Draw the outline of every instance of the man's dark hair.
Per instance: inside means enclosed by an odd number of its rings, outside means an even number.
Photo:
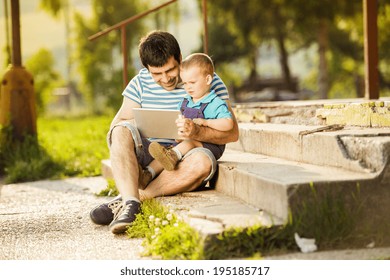
[[[153,31],[148,33],[145,37],[141,38],[139,46],[139,53],[141,60],[142,64],[147,68],[150,66],[156,67],[160,67],[166,64],[169,58],[173,56],[176,61],[180,64],[181,51],[179,45],[177,41],[173,35],[167,32],[161,31]]]

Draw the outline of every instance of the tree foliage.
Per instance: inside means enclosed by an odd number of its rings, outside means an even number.
[[[52,90],[61,83],[61,78],[59,73],[54,70],[54,58],[51,52],[44,48],[41,49],[26,61],[26,68],[32,73],[34,77],[34,81],[35,97],[37,108],[39,114],[44,114],[47,105],[51,99]]]
[[[310,64],[315,65],[302,79],[301,84],[316,92],[318,97],[354,97],[362,94],[362,84],[364,75],[363,28],[362,0],[318,1],[290,0],[247,0],[243,2],[230,0],[208,1],[209,36],[209,52],[219,70],[228,65],[246,64],[244,68],[228,67],[241,73],[232,73],[231,77],[241,76],[248,82],[270,75],[259,72],[261,62],[259,54],[262,47],[273,48],[277,50],[280,66],[281,77],[287,85],[295,75],[294,65],[290,65],[290,56],[299,51],[317,50]],[[78,78],[81,90],[90,101],[92,110],[96,112],[107,106],[117,108],[121,100],[122,83],[121,40],[119,31],[113,31],[108,35],[89,42],[88,37],[138,13],[160,4],[160,1],[91,0],[92,6],[92,17],[88,18],[76,13],[72,19],[75,23],[73,40],[74,52],[72,58],[78,64]],[[390,53],[390,28],[390,4],[388,0],[378,0],[378,14],[380,74],[382,85],[388,85],[390,80]],[[128,49],[134,52],[128,51],[129,79],[135,74],[132,56],[135,52],[138,39],[146,32],[147,20],[137,20],[126,27]],[[147,17],[148,21],[154,21],[156,29],[168,29],[169,25],[178,21],[179,15],[178,4],[173,4]],[[55,16],[68,4],[69,0],[41,0],[41,6]],[[197,1],[201,9],[201,0]]]
[[[239,2],[231,0],[217,0],[209,2],[210,12],[210,50],[216,60],[223,63],[235,63],[237,59],[244,58],[248,61],[250,70],[246,79],[250,81],[255,76],[262,76],[262,73],[257,73],[258,64],[262,62],[258,60],[258,53],[260,47],[273,42],[278,48],[281,71],[286,84],[294,73],[290,73],[289,56],[296,51],[308,49],[313,45],[317,46],[316,64],[317,68],[312,73],[316,78],[311,87],[318,92],[318,96],[323,98],[332,97],[341,97],[346,94],[350,97],[359,93],[364,73],[363,38],[363,9],[361,0],[346,0],[334,1],[330,0],[318,1],[290,0],[248,0],[244,2]],[[378,0],[379,53],[381,70],[386,77],[389,72],[388,63],[390,35],[389,23],[390,3],[385,0]],[[347,87],[339,86],[347,80]]]
[[[64,6],[68,5],[68,0],[40,0],[40,7],[47,12],[55,17],[57,17],[62,9],[64,8]]]
[[[93,41],[89,41],[87,38],[92,35],[143,11],[147,7],[140,1],[130,1],[120,0],[116,1],[104,0],[92,0],[93,18],[87,19],[78,13],[75,18],[77,38],[76,36],[77,47],[75,59],[79,62],[79,67],[83,89],[92,105],[92,109],[95,113],[107,106],[117,108],[119,103],[122,98],[120,94],[123,90],[122,71],[122,65],[118,63],[122,55],[120,30],[113,31],[108,34]],[[139,39],[144,30],[144,26],[142,20],[131,23],[126,28],[127,45],[129,49],[133,47]],[[135,72],[132,61],[131,52],[128,52],[129,77],[133,76]],[[103,103],[98,102],[104,99]]]

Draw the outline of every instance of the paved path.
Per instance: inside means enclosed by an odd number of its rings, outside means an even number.
[[[40,181],[27,183],[4,185],[0,187],[0,260],[129,260],[142,259],[142,239],[130,239],[123,235],[116,236],[110,233],[107,226],[98,226],[92,223],[89,218],[89,212],[91,208],[108,199],[96,196],[93,194],[106,187],[106,181],[101,176],[91,178],[75,178],[53,181]],[[167,202],[176,204],[179,209],[181,204],[187,208],[191,208],[191,204],[201,206],[196,212],[197,217],[201,215],[210,216],[210,220],[221,220],[224,215],[226,225],[229,221],[235,222],[234,216],[242,221],[247,216],[252,217],[250,210],[242,208],[237,204],[232,208],[233,202],[210,191],[208,195],[197,193],[165,198]],[[282,256],[266,257],[268,259],[331,259],[337,260],[348,259],[358,259],[362,260],[375,259],[390,259],[390,248],[372,248],[374,249],[351,250],[320,252],[305,254],[299,252]],[[211,227],[216,227],[209,221],[202,226]],[[234,209],[234,213],[228,213],[229,208]],[[202,213],[202,209],[206,209],[207,215]]]
[[[106,199],[95,196],[95,192],[105,187],[105,180],[101,177],[80,179],[76,178],[57,181],[40,181],[29,183],[2,186],[0,200],[0,260],[7,260],[67,260],[97,260],[140,259],[141,245],[142,239],[130,239],[123,235],[115,236],[109,232],[107,226],[98,226],[92,223],[89,218],[90,209]]]

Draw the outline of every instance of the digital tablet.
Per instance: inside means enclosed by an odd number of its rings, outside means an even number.
[[[155,109],[137,108],[133,108],[133,112],[137,127],[140,132],[141,136],[148,138],[156,138],[175,139],[179,138],[178,134],[178,130],[175,121],[181,114],[180,110],[171,110]]]

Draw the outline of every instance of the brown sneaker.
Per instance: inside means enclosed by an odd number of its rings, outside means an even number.
[[[164,169],[169,171],[174,170],[179,160],[175,152],[170,149],[168,149],[161,145],[157,142],[152,142],[149,147],[149,152],[152,156],[155,159],[159,162],[160,162]]]
[[[139,165],[138,164],[139,172],[139,188],[143,190],[144,189],[145,189],[148,184],[149,184],[152,179],[152,175],[149,171],[144,169]]]

